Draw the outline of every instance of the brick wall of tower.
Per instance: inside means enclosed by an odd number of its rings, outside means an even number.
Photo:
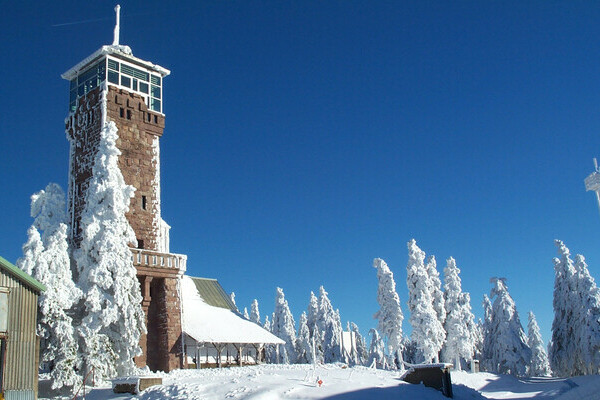
[[[156,251],[160,250],[158,232],[160,213],[160,190],[157,172],[159,160],[158,155],[158,141],[164,130],[164,116],[148,110],[144,100],[142,96],[110,86],[107,96],[107,116],[109,121],[114,121],[117,125],[119,138],[116,144],[122,153],[119,159],[119,166],[126,182],[136,188],[135,196],[132,200],[127,217],[136,234],[138,241],[138,247]]]
[[[180,348],[181,328],[181,307],[177,286],[180,275],[185,269],[185,262],[181,265],[174,260],[185,256],[159,252],[158,224],[160,217],[160,195],[158,143],[164,128],[164,116],[148,110],[142,97],[124,90],[109,86],[106,98],[106,120],[115,122],[118,128],[117,146],[120,150],[119,165],[125,181],[136,188],[135,197],[131,200],[130,209],[126,216],[138,239],[143,241],[144,250],[132,249],[143,298],[142,307],[146,315],[147,334],[142,336],[140,343],[144,354],[135,360],[139,366],[147,365],[153,370],[168,371],[183,366],[183,355]],[[100,139],[102,113],[100,88],[96,88],[79,99],[77,110],[66,119],[66,130],[71,146],[70,173],[72,180],[69,184],[68,205],[74,231],[72,243],[75,248],[79,245],[81,229],[78,222],[85,207],[85,197]],[[143,208],[142,196],[146,196],[146,209]]]

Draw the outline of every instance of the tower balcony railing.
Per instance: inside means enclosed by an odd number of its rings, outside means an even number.
[[[145,249],[131,248],[134,266],[165,268],[179,270],[180,273],[186,272],[187,256],[182,254],[166,253]]]

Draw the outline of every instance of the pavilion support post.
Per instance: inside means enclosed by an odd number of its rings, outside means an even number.
[[[242,360],[243,355],[242,352],[243,348],[243,344],[239,344],[237,348],[238,354],[238,364],[239,366],[243,366],[243,358]]]

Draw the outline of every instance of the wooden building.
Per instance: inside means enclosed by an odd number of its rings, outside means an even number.
[[[187,368],[198,368],[217,367],[237,365],[258,364],[263,361],[264,346],[282,344],[286,343],[259,325],[244,318],[239,312],[229,296],[225,292],[217,280],[211,279],[183,276],[181,288],[182,295],[183,335]]]
[[[37,399],[39,352],[39,339],[36,334],[38,299],[41,292],[45,290],[45,286],[0,256],[0,392],[5,400],[32,400]]]

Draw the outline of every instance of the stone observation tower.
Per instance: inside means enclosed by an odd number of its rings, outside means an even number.
[[[181,306],[178,291],[180,279],[186,269],[186,255],[169,253],[169,225],[161,218],[160,187],[160,142],[165,126],[165,116],[163,112],[163,80],[171,72],[160,66],[133,56],[130,47],[119,44],[119,5],[115,9],[117,18],[112,45],[105,45],[64,73],[61,77],[70,82],[69,115],[66,121],[66,131],[70,146],[68,210],[71,226],[70,239],[74,248],[78,248],[81,238],[80,218],[85,206],[85,195],[89,184],[103,124],[113,120],[118,129],[117,146],[120,150],[119,165],[126,183],[135,187],[135,197],[131,200],[130,209],[126,216],[136,235],[138,246],[131,249],[141,288],[148,333],[141,338],[142,356],[135,359],[139,366],[147,365],[150,369],[167,371],[182,367],[181,328]]]

